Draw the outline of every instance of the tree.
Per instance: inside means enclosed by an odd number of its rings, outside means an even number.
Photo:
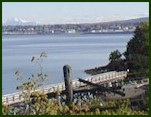
[[[121,60],[121,58],[122,54],[117,50],[113,51],[112,51],[109,56],[109,61],[112,62]]]
[[[147,77],[149,73],[148,60],[149,62],[149,25],[146,21],[145,23],[141,23],[136,29],[134,33],[134,34],[133,38],[129,41],[127,45],[127,49],[125,53],[126,63],[127,61],[127,67],[129,68],[130,72],[130,74],[134,74],[135,71],[136,75],[132,75],[132,77],[138,76],[141,77]]]

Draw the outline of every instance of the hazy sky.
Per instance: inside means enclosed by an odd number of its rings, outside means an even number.
[[[127,19],[139,17],[149,16],[149,3],[147,2],[120,2],[122,3],[116,2],[89,2],[85,3],[79,2],[59,2],[61,3],[53,2],[3,2],[2,5],[2,20],[5,21],[8,19],[15,18],[21,18],[25,20],[32,21],[38,21],[38,22],[43,24],[68,23],[81,23],[109,21],[124,19]]]

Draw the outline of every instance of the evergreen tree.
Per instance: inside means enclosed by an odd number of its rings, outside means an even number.
[[[131,76],[134,78],[135,77],[146,78],[148,75],[149,70],[148,66],[149,56],[149,25],[146,21],[145,23],[141,23],[136,29],[134,33],[134,34],[133,38],[129,41],[127,45],[127,49],[125,53],[125,55],[127,63],[127,67],[129,68]]]

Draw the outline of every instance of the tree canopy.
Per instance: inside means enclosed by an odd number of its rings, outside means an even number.
[[[125,53],[126,60],[127,62],[127,66],[130,70],[130,73],[134,72],[136,73],[137,71],[137,75],[134,76],[137,76],[146,77],[149,71],[148,65],[149,61],[149,25],[146,21],[145,23],[141,23],[137,28],[136,26],[136,30],[135,30],[133,38],[129,41],[127,45],[127,49]]]
[[[122,54],[117,50],[116,50],[112,52],[111,52],[109,56],[109,61],[111,62],[115,61],[119,61],[121,58]]]

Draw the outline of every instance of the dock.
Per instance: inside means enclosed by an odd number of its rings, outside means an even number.
[[[87,81],[89,81],[96,84],[111,84],[109,83],[117,81],[122,80],[127,77],[127,71],[119,71],[121,72],[114,71],[110,71],[112,72],[108,72],[104,73],[91,76],[83,78],[81,78]],[[24,99],[20,96],[22,92],[18,92],[14,93],[8,94],[2,96],[2,103],[5,105],[12,105],[18,103],[20,103],[24,101]],[[49,94],[57,92],[59,90],[61,92],[65,90],[65,86],[64,82],[61,83],[48,85],[44,86],[44,91],[43,88],[40,88],[35,91],[37,91],[41,92],[43,90],[45,94]],[[74,90],[78,89],[87,85],[87,84],[84,83],[77,80],[73,80],[72,83],[73,90]]]

